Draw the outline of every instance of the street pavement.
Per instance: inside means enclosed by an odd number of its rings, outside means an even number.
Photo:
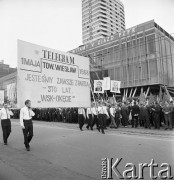
[[[150,163],[152,159],[160,166],[163,163],[168,163],[171,165],[172,175],[174,175],[174,131],[156,130],[149,130],[140,128],[136,129],[128,128],[110,129],[109,127],[104,135],[98,132],[97,130],[91,131],[86,130],[84,125],[84,131],[80,131],[77,124],[54,123],[34,121],[34,136],[31,145],[31,152],[26,152],[23,142],[23,136],[21,128],[19,125],[19,120],[12,120],[12,132],[8,142],[9,146],[4,146],[2,142],[2,132],[0,132],[1,136],[0,151],[0,180],[93,180],[97,180],[101,179],[101,158],[123,158],[118,167],[119,171],[122,172],[128,168],[124,167],[126,163],[133,163],[136,167],[138,173],[138,167],[139,163]],[[145,168],[144,173],[145,180],[150,180],[149,168]],[[165,168],[155,168],[155,175],[160,170]],[[119,178],[113,175],[113,179],[117,179]]]

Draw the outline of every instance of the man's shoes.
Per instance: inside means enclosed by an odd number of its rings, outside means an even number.
[[[104,130],[102,130],[102,134],[105,134]]]
[[[4,145],[8,145],[8,143],[4,143]]]
[[[29,151],[30,151],[30,147],[27,147],[26,150]]]
[[[97,128],[99,132],[100,132],[100,128]]]

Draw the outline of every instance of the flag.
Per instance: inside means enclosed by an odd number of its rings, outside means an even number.
[[[158,100],[159,103],[162,102],[163,98],[163,95],[162,90],[160,85],[160,88]]]
[[[151,92],[150,95],[148,103],[150,104],[156,102],[156,98],[155,97]]]
[[[142,103],[146,102],[146,98],[144,93],[142,88],[141,90],[140,97],[139,98],[139,102]]]
[[[169,91],[168,91],[166,86],[164,86],[165,91],[166,95],[165,99],[166,97],[166,101],[170,102],[171,101],[173,100],[171,96],[170,95]]]
[[[122,102],[126,102],[127,101],[127,97],[124,95],[122,99]]]
[[[166,100],[168,102],[170,102],[170,97],[166,94],[168,93],[164,92],[162,101],[162,105],[165,105]]]

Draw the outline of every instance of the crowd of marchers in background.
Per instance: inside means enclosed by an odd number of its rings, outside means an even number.
[[[82,131],[84,124],[87,124],[85,128],[93,130],[95,124],[98,131],[104,133],[104,129],[108,127],[113,128],[125,127],[130,126],[133,128],[142,127],[150,129],[159,129],[162,127],[167,130],[168,129],[172,130],[174,127],[174,107],[173,102],[165,102],[164,104],[160,104],[156,102],[149,104],[145,102],[134,101],[130,102],[120,102],[111,104],[107,102],[103,101],[96,102],[92,102],[90,108],[34,108],[33,110],[35,113],[34,120],[43,121],[55,122],[74,123],[79,123],[79,127]],[[18,109],[12,109],[14,115],[13,116],[14,119],[18,119],[20,113]]]

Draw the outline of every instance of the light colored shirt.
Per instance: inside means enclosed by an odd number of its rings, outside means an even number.
[[[108,110],[107,112],[107,107],[105,106],[99,106],[98,109],[99,114],[106,114],[109,118]]]
[[[23,120],[31,120],[32,118],[35,114],[32,110],[33,109],[29,109],[29,108],[25,106],[26,107],[21,108],[20,113],[20,124],[23,128],[24,126]]]
[[[0,118],[1,120],[10,119],[10,116],[14,115],[13,114],[13,112],[7,108],[8,109],[2,108],[0,111]]]
[[[114,118],[115,116],[115,109],[116,108],[112,107],[110,109],[110,113]]]
[[[89,120],[89,114],[93,115],[92,108],[87,108],[87,117]]]
[[[92,110],[93,115],[98,115],[98,108],[97,107],[93,107]]]
[[[86,118],[85,110],[83,108],[79,108],[78,110],[78,114],[81,115],[82,115]]]

